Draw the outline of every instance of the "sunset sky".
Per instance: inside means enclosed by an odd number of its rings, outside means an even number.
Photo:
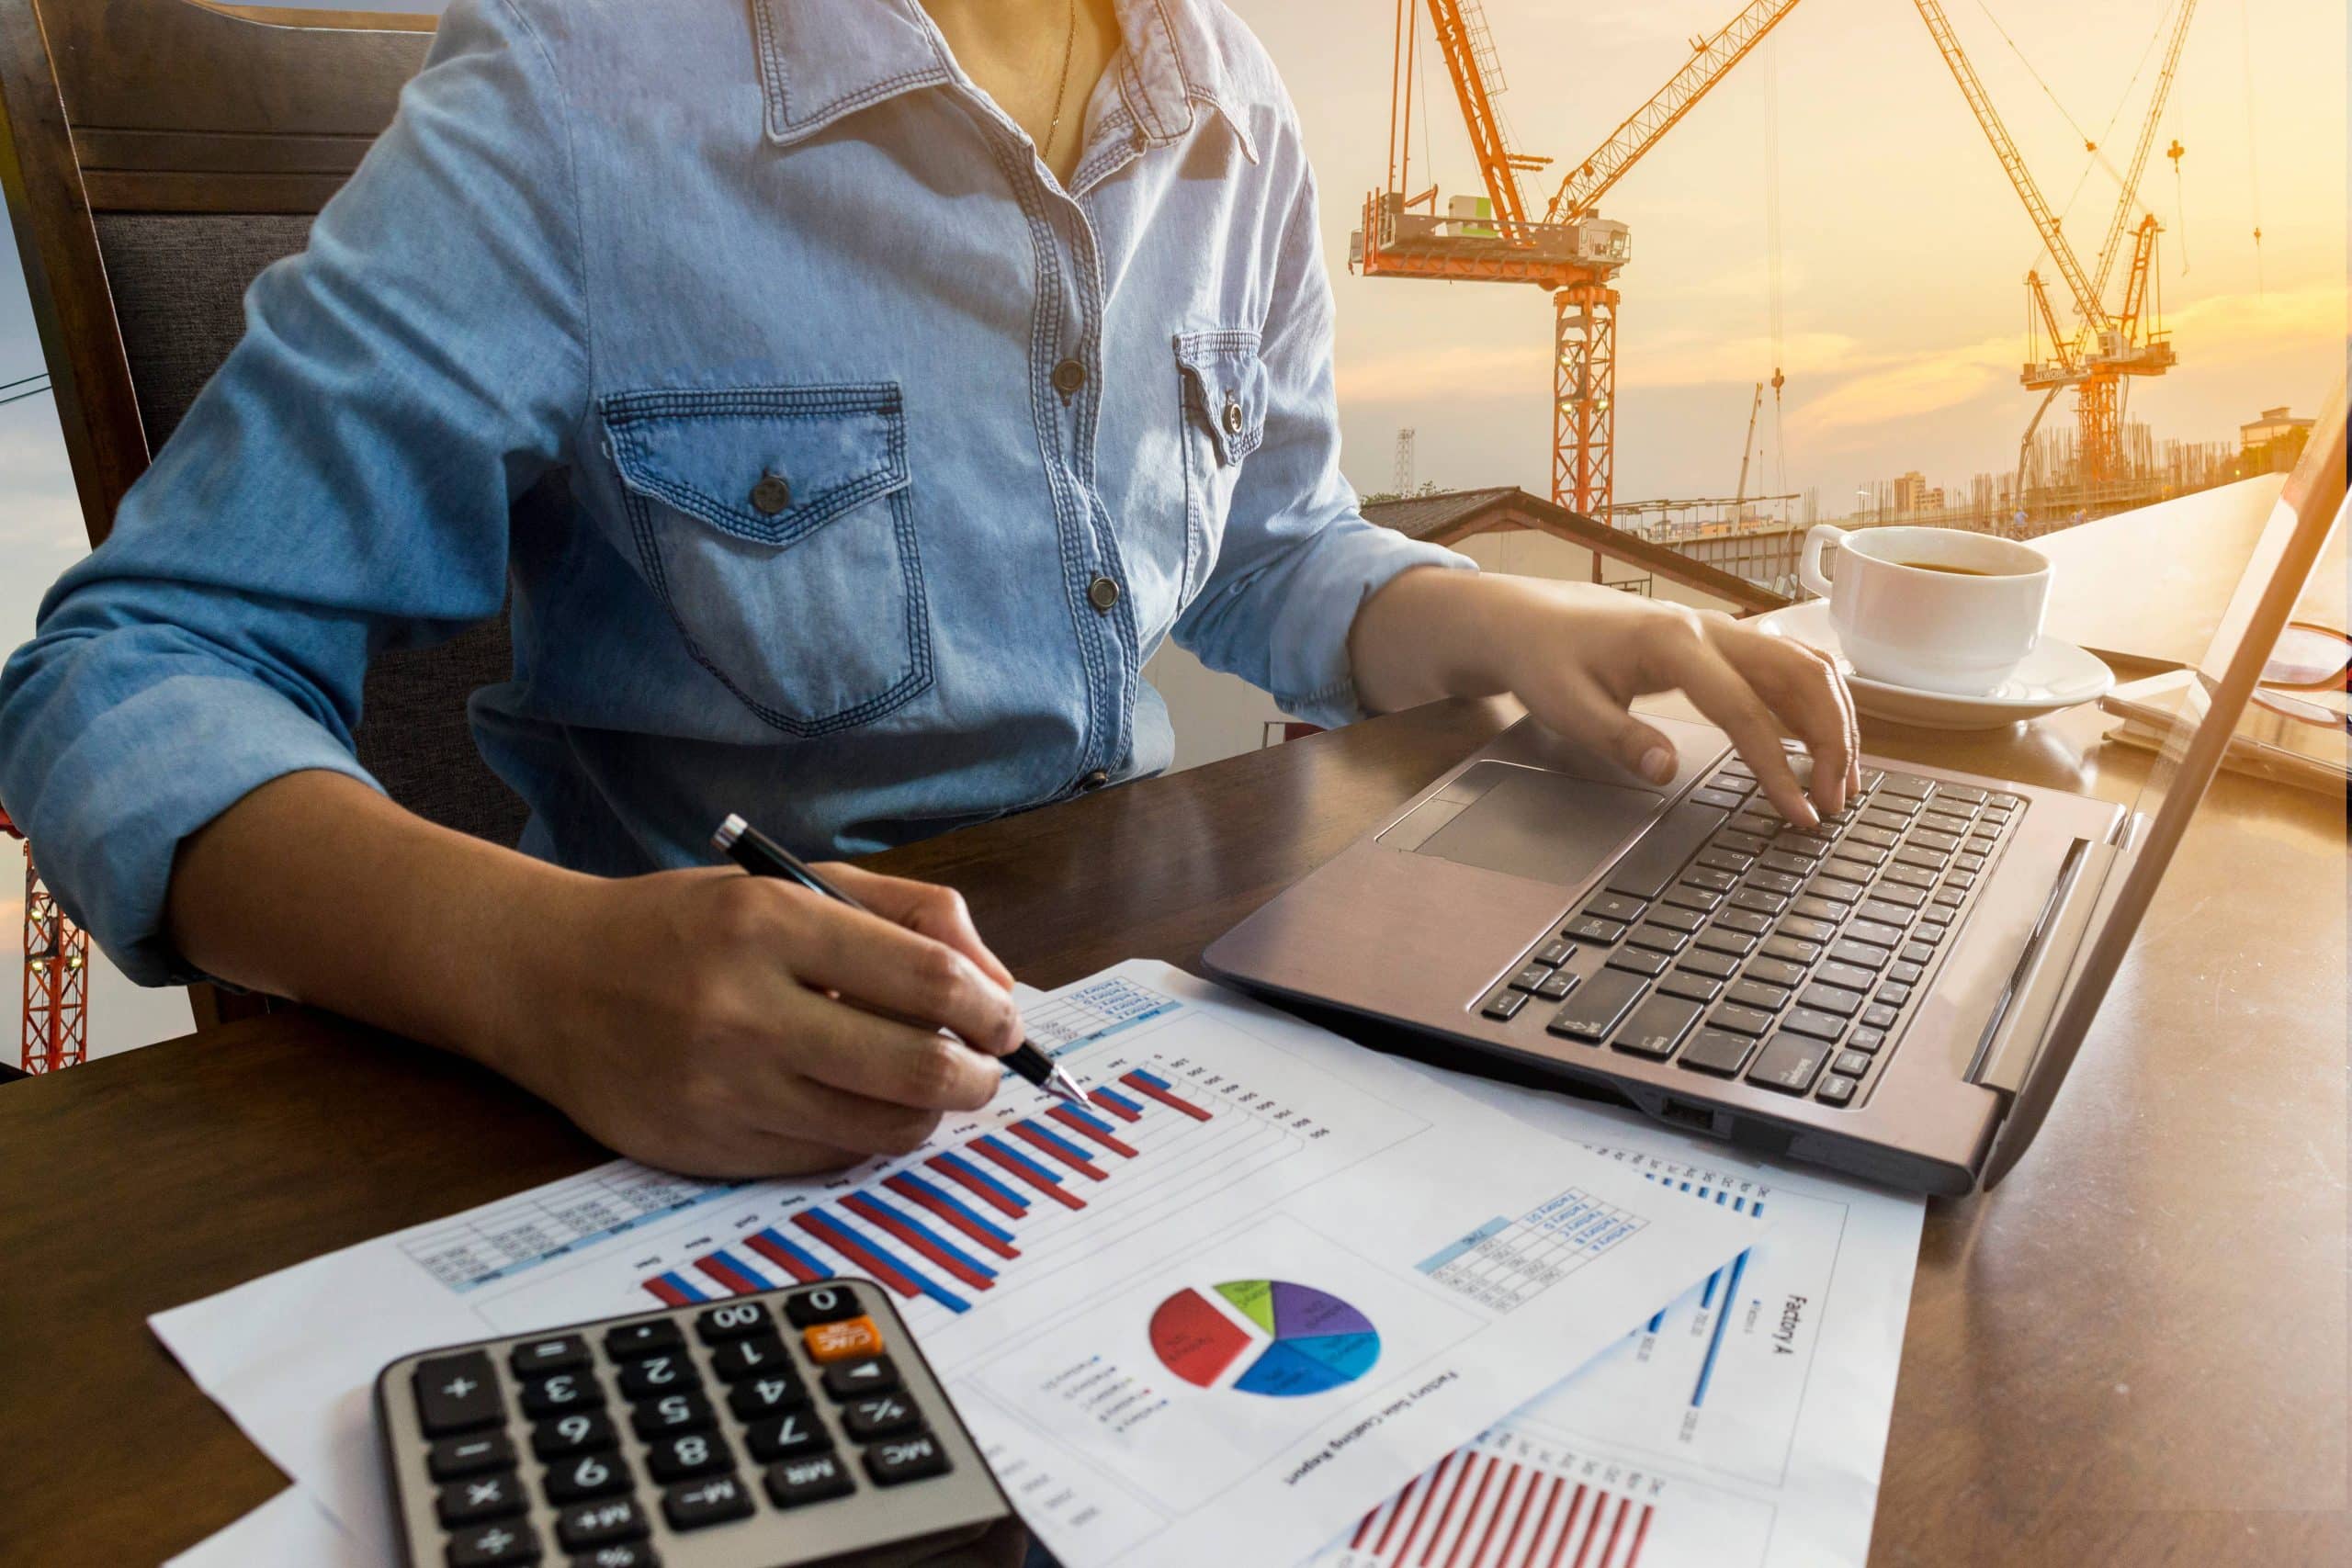
[[[2041,261],[2032,229],[1908,0],[1808,0],[1615,187],[1601,210],[1633,226],[1634,260],[1622,276],[1618,497],[1724,495],[1735,486],[1751,384],[1770,375],[1766,150],[1778,128],[1787,489],[1818,488],[1825,514],[1845,511],[1857,487],[1916,468],[1938,483],[2010,468],[2035,400],[2014,380],[2023,352],[2023,273]],[[2337,0],[2203,0],[2156,143],[2183,142],[2179,186],[2159,154],[2140,194],[2163,222],[2161,293],[2180,367],[2134,389],[2129,412],[2164,438],[2234,441],[2237,423],[2277,403],[2309,414],[2344,372],[2346,346],[2346,17]],[[1550,308],[1533,288],[1349,277],[1346,242],[1385,158],[1393,0],[1235,0],[1286,74],[1321,178],[1323,231],[1340,310],[1338,370],[1350,475],[1362,491],[1387,488],[1397,426],[1419,430],[1419,476],[1446,486],[1548,485]],[[1951,20],[2044,189],[2086,253],[2104,229],[2117,193],[2000,31],[2004,27],[2057,99],[2121,164],[2140,128],[2171,0],[1947,0]],[[1502,101],[1523,150],[1574,164],[1683,62],[1690,39],[1727,20],[1735,0],[1486,0],[1510,88]],[[48,400],[0,407],[0,646],[27,636],[40,589],[83,550],[83,533]],[[1426,101],[1436,176],[1446,195],[1480,189],[1441,63],[1430,55]],[[40,360],[8,240],[0,237],[0,382],[34,371]],[[96,1012],[102,1035],[154,1028],[172,1014],[106,996]],[[0,918],[13,915],[14,855],[0,859]]]

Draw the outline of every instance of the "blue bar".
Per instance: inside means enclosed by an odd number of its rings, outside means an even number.
[[[1694,1410],[1702,1404],[1727,1323],[1736,1303],[1736,1295],[1748,1253],[1744,1250],[1735,1259],[1725,1291],[1722,1308],[1716,1319],[1709,1346],[1691,1400]]]
[[[1141,1104],[1104,1086],[1094,1089],[1092,1093],[1122,1109],[1140,1116],[1144,1109]]]
[[[1702,1311],[1710,1308],[1713,1303],[1715,1291],[1722,1279],[1722,1271],[1720,1269],[1709,1276],[1702,1293]]]
[[[1660,1331],[1665,1314],[1665,1309],[1661,1308],[1648,1322],[1646,1328],[1647,1332],[1654,1335]]]
[[[1164,1090],[1172,1090],[1172,1084],[1168,1080],[1144,1069],[1138,1067],[1131,1069],[1134,1076],[1155,1088]]]
[[[766,1269],[751,1267],[743,1258],[722,1247],[709,1255],[712,1259],[736,1271],[751,1281],[768,1287],[775,1287],[779,1281],[769,1279]]]
[[[1751,1205],[1748,1211],[1752,1215],[1760,1215],[1762,1212],[1762,1206],[1759,1201]]]
[[[926,1294],[958,1314],[968,1310],[969,1303],[947,1291],[863,1231],[852,1228],[831,1213],[809,1210],[807,1221],[837,1246],[843,1238],[881,1260]],[[843,1258],[855,1261],[846,1251]]]
[[[759,1233],[762,1238],[787,1255],[811,1271],[819,1280],[835,1278],[835,1271],[813,1254],[801,1247],[775,1228],[770,1227]]]
[[[865,1202],[880,1211],[961,1264],[989,1279],[997,1277],[994,1269],[953,1244],[911,1215],[887,1203],[874,1191],[861,1191],[855,1195]]]
[[[1715,1194],[1715,1201],[1719,1206],[1724,1203],[1728,1195],[1724,1190],[1718,1190]]]
[[[1023,1155],[1019,1151],[990,1134],[973,1140],[977,1144],[985,1145],[1007,1156],[1026,1172],[1034,1174],[1039,1180],[1056,1186],[1062,1185],[1062,1179],[1057,1174]]]
[[[950,1209],[970,1224],[1009,1246],[1016,1240],[1012,1235],[991,1224],[978,1213],[951,1193],[908,1170],[894,1173],[894,1179],[921,1190],[928,1197]]]
[[[1704,1200],[1709,1194],[1709,1190],[1705,1185],[1702,1184],[1697,1190],[1697,1196]]]
[[[1734,1199],[1733,1207],[1739,1212],[1747,1212],[1747,1199]]]
[[[1094,1156],[1088,1151],[1057,1135],[1037,1120],[1030,1119],[1018,1123],[1044,1140],[1047,1145],[1070,1157],[1089,1165],[1094,1164]]]
[[[1116,1136],[1116,1131],[1108,1123],[1074,1106],[1065,1102],[1056,1108],[1062,1116],[1079,1121],[1095,1131]]]
[[[711,1298],[676,1272],[666,1272],[660,1277],[663,1282],[678,1292],[691,1302],[703,1302]]]
[[[1691,1190],[1691,1185],[1687,1179],[1679,1182],[1679,1190],[1687,1193]]]
[[[944,1152],[935,1157],[943,1163],[953,1167],[960,1172],[974,1179],[977,1183],[991,1190],[1019,1210],[1026,1210],[1032,1202],[1025,1196],[1009,1188],[985,1169],[951,1152]]]

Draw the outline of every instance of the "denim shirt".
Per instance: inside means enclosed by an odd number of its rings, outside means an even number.
[[[1086,106],[1081,159],[1067,187],[962,69],[914,0],[458,0],[390,130],[315,222],[308,252],[269,268],[246,296],[247,334],[120,507],[111,539],[61,581],[0,682],[0,789],[65,906],[135,979],[186,977],[159,930],[175,844],[263,782],[304,768],[366,777],[351,749],[370,655],[444,638],[510,606],[514,675],[471,701],[476,742],[531,809],[525,851],[614,875],[705,862],[711,827],[739,810],[808,853],[863,852],[1165,767],[1170,723],[1138,667],[1167,637],[1314,722],[1356,717],[1345,639],[1359,604],[1404,568],[1466,561],[1363,522],[1338,465],[1329,298],[1297,120],[1261,46],[1214,0],[1117,0],[1124,43]]]

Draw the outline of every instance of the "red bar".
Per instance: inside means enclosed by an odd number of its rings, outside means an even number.
[[[1057,1105],[1048,1110],[1047,1114],[1075,1133],[1124,1157],[1136,1158],[1138,1151],[1099,1125],[1091,1125],[1088,1119],[1066,1105]]]
[[[1089,1093],[1089,1100],[1101,1109],[1122,1121],[1132,1123],[1139,1120],[1138,1114],[1106,1097],[1105,1091],[1099,1089]]]
[[[1024,1184],[1071,1209],[1080,1209],[1086,1207],[1082,1201],[1064,1192],[1056,1185],[1039,1180],[1022,1168],[1017,1161],[1010,1160],[996,1149],[984,1143],[976,1143],[967,1146],[1008,1172]]]
[[[1497,1508],[1491,1516],[1470,1562],[1470,1568],[1477,1568],[1493,1539],[1501,1520],[1512,1490],[1521,1473],[1521,1466],[1513,1462],[1504,1481],[1502,1490],[1498,1495]]]
[[[696,1261],[695,1267],[729,1292],[736,1294],[756,1293],[768,1288],[715,1258],[706,1258]]]
[[[1404,1517],[1407,1507],[1415,1491],[1421,1483],[1421,1478],[1417,1477],[1399,1493],[1396,1500],[1395,1509],[1373,1550],[1375,1556],[1385,1553],[1398,1521]],[[1408,1541],[1411,1532],[1409,1528],[1406,1535]],[[1442,1461],[1439,1469],[1442,1469],[1446,1461]],[[1426,1496],[1423,1500],[1424,1510],[1427,1505]]]
[[[1350,1540],[1350,1551],[1360,1550],[1381,1511],[1377,1506],[1362,1518],[1356,1531]]]
[[[784,1270],[798,1282],[804,1284],[816,1282],[822,1277],[811,1271],[790,1253],[761,1235],[754,1234],[744,1237],[744,1244]]]
[[[656,1277],[645,1281],[645,1288],[667,1304],[673,1306],[684,1306],[691,1304],[689,1299],[663,1278]]]
[[[1531,1559],[1542,1539],[1563,1486],[1563,1479],[1555,1475],[1549,1478],[1550,1488],[1528,1544]],[[1509,1563],[1519,1543],[1520,1531],[1525,1527],[1531,1509],[1523,1504],[1518,1520],[1498,1561],[1498,1568]],[[1539,1476],[1534,1485],[1541,1486],[1544,1478]],[[1532,1487],[1528,1500],[1532,1501],[1533,1491]]]
[[[1457,1476],[1433,1533],[1424,1547],[1419,1561],[1419,1568],[1430,1568],[1432,1554],[1450,1525],[1461,1498],[1464,1483],[1483,1456],[1474,1453],[1465,1461],[1464,1469]]]
[[[810,1213],[804,1212],[792,1216],[792,1222],[827,1247],[838,1252],[866,1270],[871,1277],[904,1296],[910,1298],[920,1293],[918,1287],[883,1259],[858,1244],[854,1236],[835,1226],[831,1233],[811,1222]]]
[[[1570,1540],[1575,1533],[1577,1519],[1586,1494],[1584,1483],[1577,1483],[1563,1525],[1563,1531],[1553,1553],[1550,1568],[1558,1568]]]
[[[944,1270],[976,1290],[991,1289],[994,1280],[940,1249],[865,1196],[852,1192],[841,1200],[842,1206],[875,1224]]]
[[[1120,1081],[1127,1087],[1141,1094],[1198,1121],[1212,1120],[1210,1113],[1204,1109],[1140,1079],[1131,1073],[1123,1077]]]
[[[1008,1130],[1027,1144],[1057,1162],[1096,1181],[1106,1179],[1106,1174],[1102,1169],[1085,1159],[1056,1146],[1054,1140],[1023,1122],[1013,1122]]]
[[[936,1196],[910,1184],[902,1184],[902,1177],[896,1175],[884,1179],[883,1185],[900,1197],[922,1208],[977,1244],[1003,1258],[1014,1258],[1020,1256],[1017,1249],[958,1213],[953,1205],[940,1201]]]
[[[1489,1457],[1487,1466],[1472,1498],[1468,1508],[1464,1517],[1464,1533],[1455,1541],[1446,1559],[1445,1568],[1454,1568],[1463,1546],[1467,1540],[1479,1508],[1499,1465],[1499,1461]],[[1473,1564],[1476,1561],[1474,1552]]]
[[[1635,1568],[1646,1536],[1646,1529],[1653,1512],[1653,1506],[1645,1504],[1643,1508],[1630,1550],[1623,1568]]]
[[[1611,1522],[1607,1542],[1603,1547],[1601,1555],[1595,1564],[1595,1568],[1604,1568],[1615,1543],[1619,1530],[1622,1527],[1627,1506],[1625,1499],[1620,1497],[1618,1509]],[[1583,1568],[1586,1551],[1598,1533],[1600,1512],[1606,1499],[1597,1499],[1595,1511],[1589,1526],[1585,1541],[1576,1561],[1576,1568]]]
[[[954,1165],[933,1156],[926,1161],[927,1165],[1009,1217],[1020,1217],[1026,1213],[1025,1206],[1009,1201],[1005,1197],[984,1183],[974,1180],[972,1177]]]
[[[1396,1562],[1399,1563],[1408,1552],[1412,1540],[1432,1504],[1448,1468],[1457,1456],[1449,1453],[1429,1477],[1429,1489],[1423,1495],[1420,1506],[1398,1547],[1398,1554]]]

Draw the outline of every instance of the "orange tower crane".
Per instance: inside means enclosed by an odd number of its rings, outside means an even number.
[[[2177,362],[2154,297],[2155,237],[2161,227],[2150,212],[2136,225],[2121,307],[2111,313],[2102,302],[2195,9],[2195,0],[2181,0],[2133,157],[2120,178],[2121,194],[2105,235],[2094,272],[2084,268],[1958,40],[1939,0],[1913,0],[1932,39],[2023,205],[2075,304],[2078,324],[2073,333],[2061,332],[2039,270],[2027,274],[2029,351],[2019,381],[2045,394],[2020,442],[2019,494],[2021,502],[2026,452],[2050,400],[2064,388],[2075,388],[2082,480],[2086,488],[2121,477],[2120,389],[2124,377],[2161,375]],[[2038,331],[2048,331],[2051,356],[2041,357]]]
[[[40,878],[28,843],[26,860],[23,936],[25,960],[20,1066],[29,1074],[81,1064],[86,1054],[87,936],[63,913]],[[23,838],[4,809],[0,807],[0,835]]]
[[[1517,151],[1498,103],[1507,85],[1478,0],[1396,0],[1387,183],[1366,198],[1363,228],[1351,238],[1350,262],[1366,275],[1536,285],[1553,297],[1555,316],[1552,500],[1604,521],[1612,510],[1618,293],[1612,280],[1631,258],[1629,227],[1597,215],[1600,197],[1797,4],[1797,0],[1753,0],[1718,31],[1693,39],[1690,57],[1668,81],[1566,174],[1539,219],[1532,218],[1520,176],[1546,168],[1552,160]],[[1477,160],[1486,197],[1454,196],[1439,216],[1436,186],[1409,195],[1410,119],[1419,37],[1419,14],[1425,8]]]

